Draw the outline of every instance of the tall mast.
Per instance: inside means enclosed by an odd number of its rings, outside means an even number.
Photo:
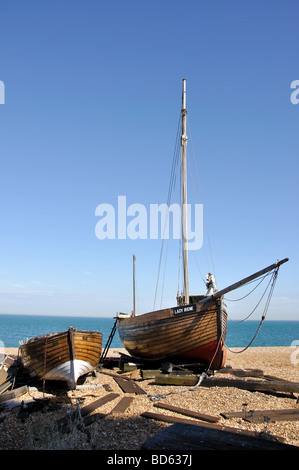
[[[135,264],[136,258],[134,254],[133,255],[133,309],[132,314],[134,317],[136,312],[135,305]]]
[[[181,198],[182,220],[182,232],[183,244],[182,248],[183,252],[184,285],[184,289],[185,303],[188,304],[189,302],[189,289],[188,266],[188,246],[187,237],[188,233],[187,228],[187,186],[186,163],[186,149],[187,145],[186,124],[186,117],[187,113],[186,106],[186,79],[183,79],[182,105],[181,114]]]

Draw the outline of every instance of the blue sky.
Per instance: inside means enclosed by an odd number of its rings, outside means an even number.
[[[189,189],[192,194],[190,178],[195,175],[194,160],[198,169],[201,191],[196,202],[203,203],[208,229],[202,250],[190,255],[190,291],[200,294],[206,289],[197,268],[205,275],[214,266],[206,260],[211,248],[218,287],[222,288],[282,258],[289,257],[290,261],[281,267],[268,318],[298,320],[298,188],[299,106],[291,103],[291,81],[299,80],[298,57],[298,1],[194,1],[62,1],[42,2],[30,1],[1,4],[0,54],[0,79],[5,85],[5,105],[0,105],[1,215],[0,246],[0,313],[106,316],[132,309],[132,255],[136,253],[137,313],[149,311],[153,306],[161,244],[160,240],[97,240],[95,208],[102,203],[116,204],[118,195],[126,195],[128,204],[166,203],[181,99],[182,78],[187,78]],[[162,306],[174,306],[178,283],[178,246],[169,244]],[[251,302],[228,304],[230,318],[243,318],[255,303],[254,297]]]

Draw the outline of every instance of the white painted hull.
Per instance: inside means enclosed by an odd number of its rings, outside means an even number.
[[[68,361],[54,368],[46,373],[45,379],[50,380],[59,380],[66,381],[71,389],[75,388],[75,384],[76,384],[79,377],[86,374],[95,368],[89,362],[81,360],[75,359],[72,361]]]
[[[44,380],[56,380],[66,382],[71,389],[75,389],[77,381],[79,377],[88,373],[95,369],[99,363],[101,351],[102,334],[94,331],[78,331],[70,327],[68,331],[43,335],[30,339],[19,348],[21,358],[24,366],[29,372],[32,377]]]
[[[74,389],[76,385],[78,378],[94,370],[94,366],[87,361],[75,359],[72,361],[67,361],[57,366],[50,370],[45,374],[44,379],[49,380],[54,380],[67,382],[68,386],[72,389]],[[32,377],[36,377],[36,375],[33,371],[30,375]]]

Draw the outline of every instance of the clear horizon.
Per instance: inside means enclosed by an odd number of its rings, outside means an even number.
[[[96,235],[96,208],[103,203],[117,208],[118,196],[126,196],[127,205],[138,204],[145,206],[167,203],[168,191],[181,103],[182,79],[187,79],[187,113],[188,203],[202,204],[204,225],[203,246],[189,255],[190,294],[203,294],[206,289],[203,280],[209,271],[215,275],[217,287],[221,289],[287,256],[290,261],[281,267],[267,316],[269,320],[299,320],[298,240],[299,236],[298,205],[299,91],[298,52],[295,47],[299,37],[298,23],[299,4],[292,1],[238,2],[234,0],[209,3],[193,0],[183,7],[180,1],[166,0],[158,4],[115,1],[109,4],[92,0],[86,4],[76,1],[43,3],[18,1],[1,6],[0,129],[1,185],[0,276],[0,311],[10,314],[105,317],[132,310],[132,256],[136,254],[137,314],[153,310],[161,244],[160,239],[99,239]],[[174,306],[183,274],[179,269],[179,247],[176,239],[167,245],[167,267],[161,264],[157,308]],[[228,302],[230,319],[247,317],[263,290],[242,302]],[[174,201],[179,199],[179,178],[177,174]],[[255,312],[253,320],[261,318],[262,308]],[[232,300],[242,295],[235,292]]]

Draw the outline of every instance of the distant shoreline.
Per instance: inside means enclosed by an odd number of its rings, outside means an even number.
[[[244,351],[241,355],[249,351],[262,352],[266,352],[275,354],[275,352],[279,353],[280,352],[285,352],[289,351],[290,355],[295,349],[295,347],[289,346],[258,346],[256,347],[251,347]],[[13,355],[17,355],[19,347],[0,347],[0,354]],[[110,348],[108,352],[108,356],[111,355],[116,355],[121,353],[129,355],[125,348]],[[231,349],[233,352],[237,353],[243,349],[242,347],[229,347],[228,352],[229,353]]]
[[[110,316],[105,316],[93,315],[89,316],[81,315],[69,315],[63,314],[65,315],[49,314],[39,314],[19,313],[0,313],[0,315],[11,316],[21,316],[40,317],[63,318],[68,318],[73,319],[71,318],[98,319],[110,319],[112,320],[116,318],[116,315]],[[279,319],[269,319],[271,318],[265,320],[268,322],[299,322],[299,320],[293,319],[285,319],[287,318]],[[238,322],[242,320],[242,318],[236,318],[232,319],[228,319],[227,322]],[[259,322],[261,319],[248,319],[247,322]],[[140,315],[144,313],[149,313],[146,311],[140,314]]]

